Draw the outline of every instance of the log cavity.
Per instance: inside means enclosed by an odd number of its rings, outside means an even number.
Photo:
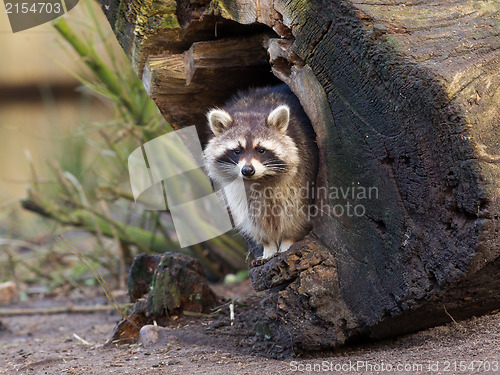
[[[205,114],[212,107],[222,105],[239,90],[282,83],[272,72],[267,49],[270,39],[278,37],[272,29],[262,24],[243,25],[235,22],[212,16],[207,16],[197,22],[192,22],[175,42],[169,42],[159,54],[149,54],[143,69],[142,80],[149,95],[156,103],[167,120],[176,128],[192,125],[196,126],[202,143],[205,143],[209,135],[206,126]]]

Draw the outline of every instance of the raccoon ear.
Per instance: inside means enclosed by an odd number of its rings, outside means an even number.
[[[268,125],[276,127],[281,133],[285,133],[289,125],[290,111],[289,107],[286,105],[280,105],[270,113],[267,119]]]
[[[217,135],[221,134],[226,128],[230,126],[233,120],[229,113],[223,110],[219,109],[213,109],[207,113],[207,117],[210,127],[213,133]]]

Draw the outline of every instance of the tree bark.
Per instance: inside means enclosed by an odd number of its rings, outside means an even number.
[[[275,339],[301,350],[329,348],[361,336],[385,337],[459,319],[500,308],[500,242],[499,238],[500,154],[498,148],[500,137],[500,7],[497,1],[402,0],[398,1],[356,0],[290,1],[282,0],[164,1],[158,4],[147,0],[113,2],[100,0],[109,7],[106,12],[118,38],[163,113],[177,128],[195,123],[201,128],[206,110],[227,100],[239,86],[235,81],[239,75],[263,83],[273,83],[273,78],[263,77],[259,58],[247,66],[234,59],[235,76],[224,81],[227,67],[217,61],[200,70],[195,83],[186,72],[203,59],[192,59],[197,46],[210,46],[210,56],[235,39],[265,34],[263,45],[247,44],[248,56],[259,56],[262,48],[267,49],[273,74],[290,86],[300,100],[315,129],[321,158],[316,192],[324,192],[315,200],[321,214],[314,218],[312,234],[285,253],[250,271],[256,289],[271,289],[266,301]],[[163,69],[177,62],[181,72],[174,82]],[[189,88],[206,81],[208,86],[203,93]],[[167,99],[179,93],[184,96],[173,107]],[[212,103],[205,99],[210,90],[218,91]]]

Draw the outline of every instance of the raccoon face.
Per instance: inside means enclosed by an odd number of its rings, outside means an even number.
[[[278,157],[272,149],[272,145],[269,141],[268,148],[264,147],[266,143],[258,139],[253,140],[243,138],[233,144],[229,144],[229,148],[216,158],[217,167],[222,171],[225,171],[233,177],[242,177],[246,179],[257,179],[266,176],[274,175],[286,172],[288,168],[286,162]]]
[[[295,171],[298,160],[298,151],[293,140],[286,133],[289,123],[289,106],[281,105],[272,111],[267,117],[261,118],[257,115],[241,114],[235,114],[234,118],[227,112],[219,109],[215,109],[209,112],[207,116],[210,127],[216,136],[210,141],[205,150],[205,157],[210,177],[228,180],[233,180],[238,177],[255,180],[266,177],[278,176]]]

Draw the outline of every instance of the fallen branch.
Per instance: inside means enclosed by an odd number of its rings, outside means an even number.
[[[9,316],[32,315],[47,315],[52,314],[75,313],[92,313],[104,311],[108,311],[115,310],[115,307],[111,305],[103,305],[81,306],[77,306],[70,304],[70,305],[48,308],[31,308],[9,309],[0,309],[0,316]],[[128,305],[128,304],[124,304],[119,306],[124,310]]]

